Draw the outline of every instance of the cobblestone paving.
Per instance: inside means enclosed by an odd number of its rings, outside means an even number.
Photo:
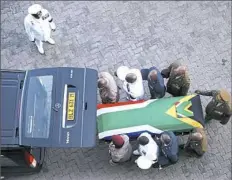
[[[120,65],[126,65],[137,68],[155,66],[161,69],[167,66],[171,62],[180,58],[188,66],[191,78],[191,92],[198,88],[203,89],[212,89],[225,88],[231,91],[231,2],[227,1],[222,2],[185,2],[181,1],[173,2],[82,2],[38,2],[51,11],[58,29],[52,34],[57,45],[44,45],[46,55],[39,55],[35,45],[28,40],[23,27],[23,20],[27,12],[27,8],[34,2],[1,2],[1,68],[18,69],[26,69],[56,66],[69,66],[94,68],[100,71],[112,71]],[[208,145],[208,152],[200,159],[181,156],[179,162],[175,165],[162,170],[152,169],[145,171],[139,170],[134,163],[130,163],[112,168],[108,163],[108,155],[107,145],[100,143],[96,148],[86,149],[48,149],[44,170],[38,174],[30,176],[13,178],[11,179],[34,180],[109,180],[127,180],[138,179],[150,180],[154,179],[175,180],[185,180],[215,179],[226,180],[231,179],[231,123],[225,126],[213,122],[207,126]],[[209,98],[202,98],[204,107]],[[222,59],[229,60],[222,66]],[[121,93],[121,99],[125,100],[125,94]]]

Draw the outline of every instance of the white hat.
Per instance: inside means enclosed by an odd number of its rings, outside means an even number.
[[[153,162],[154,161],[152,161],[145,156],[140,156],[137,160],[136,162],[139,168],[144,170],[148,169],[152,166]]]
[[[128,74],[129,70],[130,69],[126,66],[121,66],[117,69],[116,74],[117,72],[117,76],[120,80],[124,81],[127,74]]]
[[[42,10],[42,6],[38,4],[35,4],[31,5],[28,9],[28,13],[31,14],[36,14],[40,11]]]

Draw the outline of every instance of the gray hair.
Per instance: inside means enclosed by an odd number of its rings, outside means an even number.
[[[192,132],[191,139],[195,141],[199,141],[203,139],[203,137],[201,133],[197,132],[193,133]]]
[[[171,137],[167,134],[162,134],[160,139],[161,139],[162,142],[166,145],[168,145],[171,141]]]
[[[98,88],[100,89],[106,87],[108,83],[106,79],[102,78],[99,78],[98,81]]]
[[[149,72],[148,77],[149,79],[153,80],[157,80],[157,71],[155,70],[153,70]]]
[[[182,65],[173,70],[176,72],[176,73],[181,75],[185,73],[187,68],[185,68],[187,67]]]
[[[137,79],[137,77],[135,73],[128,73],[125,78],[125,80],[129,83],[134,83]]]

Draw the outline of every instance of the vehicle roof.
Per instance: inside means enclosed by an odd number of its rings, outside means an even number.
[[[25,75],[25,71],[3,70],[1,70],[1,78],[0,76],[1,82],[1,145],[18,145],[18,126],[19,122],[18,111],[20,101],[21,93],[21,83],[23,82]]]

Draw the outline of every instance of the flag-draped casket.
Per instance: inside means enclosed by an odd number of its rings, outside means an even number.
[[[97,117],[98,136],[100,140],[101,139],[109,140],[112,135],[119,134],[127,134],[131,137],[135,137],[139,136],[143,132],[148,132],[152,134],[159,134],[164,131],[183,132],[187,132],[191,131],[195,127],[199,127],[203,128],[204,122],[202,107],[200,97],[199,95],[187,95],[189,96],[174,97],[158,99],[144,101],[126,102],[121,102],[113,104],[98,104]]]

